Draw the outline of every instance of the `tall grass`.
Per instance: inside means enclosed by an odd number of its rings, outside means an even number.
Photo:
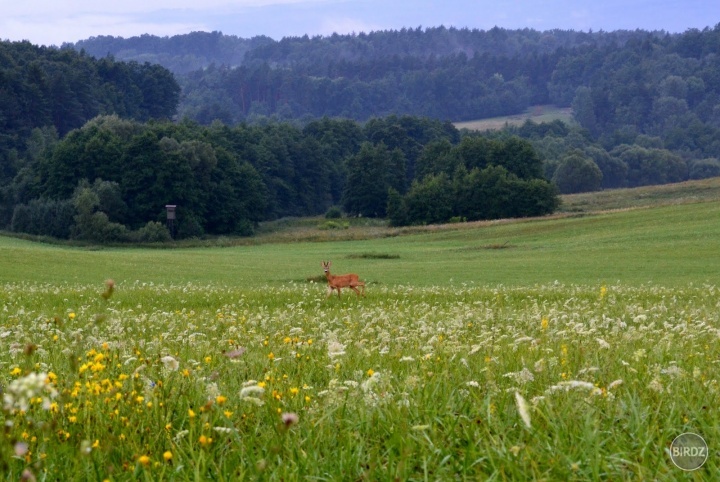
[[[164,285],[139,283],[117,286],[111,297],[102,298],[103,286],[20,283],[2,286],[0,336],[8,350],[0,351],[0,381],[8,394],[11,384],[39,372],[48,383],[29,395],[23,411],[19,397],[6,399],[1,416],[5,429],[0,445],[0,470],[8,481],[24,476],[52,480],[457,480],[590,480],[668,480],[684,476],[667,454],[668,444],[683,431],[699,433],[714,447],[720,435],[713,409],[719,403],[717,287],[666,288],[651,286],[549,284],[532,287],[378,287],[366,298],[326,299],[324,285],[309,284],[243,289],[194,284]],[[703,478],[719,473],[718,461],[712,457],[695,476]]]

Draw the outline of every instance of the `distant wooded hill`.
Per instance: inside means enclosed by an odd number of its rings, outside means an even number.
[[[489,29],[422,28],[320,37],[291,37],[276,41],[264,36],[244,39],[218,32],[189,34],[162,38],[149,35],[127,39],[102,36],[63,46],[82,50],[93,56],[158,63],[174,72],[183,91],[176,115],[208,124],[217,118],[225,123],[341,117],[362,121],[391,114],[407,114],[454,121],[469,120],[521,113],[532,105],[547,104],[573,108],[576,119],[591,138],[607,150],[624,143],[632,144],[639,135],[655,138],[651,147],[663,147],[695,159],[720,158],[720,24],[714,27],[672,35],[662,31],[634,31],[592,32]]]

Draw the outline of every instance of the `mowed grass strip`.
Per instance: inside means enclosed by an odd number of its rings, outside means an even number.
[[[383,285],[446,286],[472,283],[483,285],[529,285],[553,282],[591,284],[602,283],[681,285],[689,283],[717,283],[720,271],[720,202],[704,202],[559,218],[502,221],[452,226],[397,236],[346,241],[277,243],[219,248],[156,249],[126,248],[87,249],[48,245],[0,236],[0,282],[97,283],[111,277],[119,284],[137,282],[175,284],[190,283],[217,284],[247,288],[303,280],[322,274],[320,261],[332,260],[334,273],[355,272],[368,283]],[[392,259],[381,256],[367,256],[367,253],[391,253]],[[511,246],[507,249],[488,249],[488,246]]]

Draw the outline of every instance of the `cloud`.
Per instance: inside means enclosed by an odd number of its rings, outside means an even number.
[[[79,15],[46,21],[42,19],[8,19],[0,20],[0,30],[3,39],[18,40],[30,40],[33,44],[46,45],[59,45],[65,42],[73,42],[94,36],[109,35],[128,37],[145,34],[151,32],[155,35],[164,36],[170,36],[200,30],[208,30],[207,24],[199,23],[181,23],[175,22],[165,23],[141,21],[132,16],[92,15]]]
[[[17,40],[29,40],[33,43],[44,45],[59,45],[65,42],[73,42],[94,36],[107,35],[129,37],[145,34],[169,36],[198,31],[217,31],[217,19],[228,19],[257,16],[266,9],[303,8],[313,8],[345,2],[346,0],[135,0],[114,1],[94,0],[70,0],[59,2],[55,0],[17,0],[3,5],[3,14],[0,18],[0,39]]]
[[[24,0],[11,2],[3,6],[3,16],[7,17],[42,16],[70,15],[94,13],[115,14],[134,14],[168,10],[208,11],[221,9],[235,11],[244,8],[262,7],[272,5],[295,4],[310,4],[324,2],[328,0],[180,0],[134,0],[114,1],[92,0],[68,0],[64,1],[50,0]]]

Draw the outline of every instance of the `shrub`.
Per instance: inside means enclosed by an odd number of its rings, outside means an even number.
[[[324,230],[349,229],[349,222],[326,221],[318,226],[318,229]]]
[[[333,206],[329,208],[325,214],[325,218],[330,219],[339,219],[343,216],[342,212],[340,208],[336,206]]]
[[[165,225],[156,221],[151,221],[137,231],[137,240],[141,242],[167,242],[172,240],[170,233]]]

